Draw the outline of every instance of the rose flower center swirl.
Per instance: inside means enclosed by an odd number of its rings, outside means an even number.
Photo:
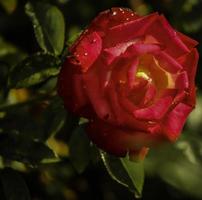
[[[124,156],[128,153],[130,157],[137,156],[144,157],[148,148],[169,142],[175,141],[179,136],[187,117],[195,105],[196,94],[195,79],[198,57],[198,53],[195,47],[197,42],[172,28],[164,16],[154,13],[147,16],[139,16],[130,10],[121,8],[111,8],[113,9],[102,12],[98,15],[70,48],[71,55],[68,56],[61,70],[58,81],[58,93],[63,98],[66,109],[79,116],[86,117],[89,121],[86,127],[86,131],[90,139],[100,148],[111,154],[119,156]]]

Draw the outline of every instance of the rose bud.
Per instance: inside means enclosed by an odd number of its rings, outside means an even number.
[[[78,116],[84,117],[89,120],[86,131],[90,139],[101,149],[111,154],[118,156],[124,156],[128,155],[132,158],[138,156],[143,159],[149,147],[155,147],[157,145],[175,141],[179,136],[187,117],[195,106],[196,94],[195,79],[198,57],[198,53],[195,47],[198,42],[173,29],[164,16],[154,13],[147,16],[140,16],[128,9],[118,8],[111,8],[113,9],[102,12],[98,15],[70,48],[70,56],[67,57],[59,75],[58,86],[58,92],[64,101],[65,108]]]

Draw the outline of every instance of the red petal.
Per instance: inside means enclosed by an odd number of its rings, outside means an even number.
[[[99,35],[95,32],[94,32],[87,35],[78,43],[77,44],[72,51],[74,58],[74,60],[72,60],[73,64],[75,59],[77,65],[79,64],[80,67],[83,72],[86,72],[92,65],[100,54],[102,47],[102,41]]]
[[[112,80],[107,87],[106,91],[107,93],[108,98],[110,103],[110,105],[116,118],[116,121],[117,125],[124,124],[123,119],[124,114],[125,116],[125,110],[122,109],[120,105],[118,100],[117,91],[113,82]]]
[[[125,51],[128,47],[136,42],[135,40],[133,41],[126,42],[124,43],[120,43],[115,46],[108,48],[104,49],[103,53],[102,53],[104,61],[105,61],[107,65],[111,64],[115,58],[125,52]]]
[[[69,60],[69,58],[67,58],[60,72],[58,79],[58,93],[62,98],[63,96],[65,106],[67,109],[73,112],[75,112],[85,104],[87,100],[82,86],[82,81],[80,76],[76,74],[76,72],[75,70],[77,66],[73,65]]]
[[[197,67],[199,56],[197,49],[194,48],[190,53],[183,56],[178,59],[179,63],[183,66],[184,70],[188,72],[187,73],[189,80],[190,85],[195,84],[195,79]]]
[[[135,80],[137,68],[139,63],[138,60],[139,59],[134,59],[134,60],[131,64],[131,66],[128,71],[127,76],[128,74],[128,83],[130,88],[132,88]]]
[[[184,70],[182,73],[181,71],[181,73],[177,75],[175,82],[175,88],[180,89],[185,89],[189,87],[189,82],[187,74]]]
[[[110,29],[108,34],[106,37],[105,45],[108,46],[113,46],[119,43],[125,42],[130,40],[134,39],[143,35],[145,35],[145,30],[157,19],[158,15],[157,13],[153,13],[153,14],[143,17],[140,18],[129,22],[123,23]]]
[[[195,40],[194,40],[187,36],[182,33],[178,32],[177,33],[178,37],[180,37],[180,38],[185,45],[190,49],[196,46],[197,44],[198,46],[198,42]]]
[[[85,89],[91,103],[94,109],[98,116],[102,119],[107,119],[112,117],[112,113],[109,106],[107,101],[103,93],[101,92],[99,80],[96,74],[96,72],[93,68],[93,70],[89,71],[83,75],[83,80],[85,85]]]
[[[99,147],[103,149],[109,153],[111,153],[114,155],[121,156],[125,156],[127,152],[128,153],[136,151],[145,146],[149,147],[151,146],[155,146],[162,142],[163,138],[159,135],[153,135],[143,132],[121,128],[119,127],[110,125],[99,120],[98,120],[89,124],[89,125],[87,129],[87,133],[92,141]]]
[[[138,119],[145,120],[158,120],[162,118],[168,110],[172,102],[173,98],[171,97],[166,97],[159,100],[155,103],[149,107],[141,109],[136,110],[133,112],[134,116]]]
[[[80,107],[84,106],[87,102],[88,100],[85,93],[84,88],[83,80],[82,79],[82,75],[78,75],[76,74],[72,77],[73,79],[73,87],[75,95],[74,98],[75,98],[78,105]]]
[[[132,113],[134,113],[132,112],[138,108],[126,97],[120,94],[119,98],[119,102],[120,104],[124,110],[131,114]]]
[[[193,106],[195,105],[196,97],[195,79],[196,73],[198,62],[199,56],[198,51],[194,48],[190,53],[180,58],[179,61],[182,65],[185,71],[187,71],[187,73],[189,81],[189,98],[187,98],[187,104],[189,104]]]
[[[151,101],[155,99],[155,96],[157,92],[156,87],[152,84],[148,84],[146,93],[145,94],[144,100],[143,101],[143,105],[145,105]]]
[[[155,55],[155,57],[158,62],[160,67],[171,73],[176,73],[183,68],[182,67],[175,59],[174,59],[166,53],[164,52],[160,52],[159,54]]]
[[[175,58],[176,58],[184,54],[185,53],[189,52],[189,50],[186,46],[180,39],[177,35],[174,29],[173,29],[165,18],[164,16],[160,16],[148,29],[148,34],[149,34],[156,38],[156,40],[160,42],[163,45],[165,45],[166,49],[165,51],[170,55]]]
[[[158,53],[160,49],[161,49],[159,45],[155,44],[142,44],[139,43],[129,46],[127,50],[125,55],[126,57],[129,56],[147,54],[147,53],[149,54],[150,53],[155,54],[153,53]]]
[[[169,140],[173,141],[176,140],[180,133],[183,127],[187,117],[192,110],[193,108],[183,103],[179,103],[171,112],[170,111],[164,120],[163,123],[163,129],[165,133]]]

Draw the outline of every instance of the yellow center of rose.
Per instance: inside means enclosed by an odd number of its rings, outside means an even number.
[[[139,68],[136,74],[136,77],[145,79],[146,80],[150,82],[152,81],[151,76],[150,78],[149,72],[140,68],[140,70]]]
[[[173,80],[171,74],[167,72],[161,67],[156,59],[151,55],[145,54],[140,59],[140,60],[137,72],[136,73],[136,77],[141,78],[148,81],[148,82],[153,83],[156,87],[158,89],[173,88]]]

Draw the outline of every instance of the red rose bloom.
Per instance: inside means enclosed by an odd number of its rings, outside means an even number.
[[[71,55],[67,57],[59,75],[58,88],[59,95],[63,98],[65,107],[72,112],[80,116],[88,118],[87,133],[90,139],[100,148],[112,154],[119,156],[132,155],[145,152],[146,147],[150,147],[168,141],[175,141],[178,137],[182,129],[188,115],[195,106],[195,85],[194,81],[195,77],[198,58],[198,54],[195,48],[197,42],[173,29],[162,15],[155,13],[145,16],[139,16],[130,10],[119,8],[114,8],[100,13],[92,22],[70,49]]]

